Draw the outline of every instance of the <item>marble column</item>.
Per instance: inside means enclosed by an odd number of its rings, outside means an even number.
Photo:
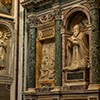
[[[92,59],[91,57],[92,63],[92,84],[100,84],[100,22],[99,15],[100,17],[99,12],[99,3],[95,1],[97,0],[89,0],[88,3],[89,3],[91,8],[90,9],[91,23],[91,49]]]
[[[56,33],[55,46],[55,78],[56,82],[55,80],[56,84],[55,82],[56,86],[61,86],[62,82],[62,42],[61,29],[61,15],[59,14],[60,12],[55,16],[55,21],[56,27],[55,25],[56,29]]]
[[[29,63],[28,66],[29,70],[28,71],[28,90],[34,88],[35,88],[35,78],[36,64],[36,40],[37,32],[36,27],[32,26],[29,28],[29,48],[28,55],[29,53],[28,58]]]

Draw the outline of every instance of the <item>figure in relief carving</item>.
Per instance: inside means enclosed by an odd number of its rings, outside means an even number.
[[[55,76],[54,69],[54,65],[55,67],[54,62],[54,57],[55,59],[54,54],[54,43],[50,43],[48,44],[44,44],[43,47],[42,54],[42,58],[40,70],[40,80],[45,80],[54,79],[54,74]]]
[[[7,69],[6,68],[7,54],[8,47],[9,43],[9,39],[11,36],[12,35],[7,32],[6,33],[2,31],[0,31],[0,71]]]
[[[89,59],[88,50],[88,44],[86,34],[84,32],[80,31],[80,26],[79,25],[75,25],[73,28],[74,33],[73,34],[72,36],[68,38],[67,47],[67,64],[66,69],[71,70],[76,70],[82,68],[88,67],[88,57]]]
[[[3,69],[5,68],[5,61],[6,49],[7,45],[5,40],[4,35],[2,31],[0,31],[0,68]]]

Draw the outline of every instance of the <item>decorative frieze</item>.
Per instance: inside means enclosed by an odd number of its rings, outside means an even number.
[[[46,23],[51,23],[55,21],[53,20],[58,20],[62,18],[62,12],[60,8],[59,8],[52,10],[48,13],[44,14],[40,16],[36,15],[30,16],[28,18],[28,22],[31,27],[35,26],[39,27],[40,26],[48,24]]]
[[[32,26],[39,26],[43,25],[47,23],[50,23],[54,21],[54,17],[53,13],[49,13],[41,16],[32,16],[28,18],[29,25]]]

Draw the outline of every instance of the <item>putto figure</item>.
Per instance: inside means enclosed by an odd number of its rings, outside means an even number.
[[[68,37],[67,48],[67,64],[66,69],[69,70],[77,70],[78,69],[87,67],[88,65],[89,56],[88,45],[86,34],[84,32],[80,31],[80,26],[79,25],[75,25],[73,28],[73,34],[69,39]]]

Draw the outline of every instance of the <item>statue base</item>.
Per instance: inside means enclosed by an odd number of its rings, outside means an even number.
[[[69,71],[71,70],[63,70],[64,79],[63,82],[64,80],[63,87],[63,88],[67,88],[64,90],[68,89],[66,90],[84,90],[88,88],[89,76],[89,68],[82,68],[84,69],[73,70]]]

